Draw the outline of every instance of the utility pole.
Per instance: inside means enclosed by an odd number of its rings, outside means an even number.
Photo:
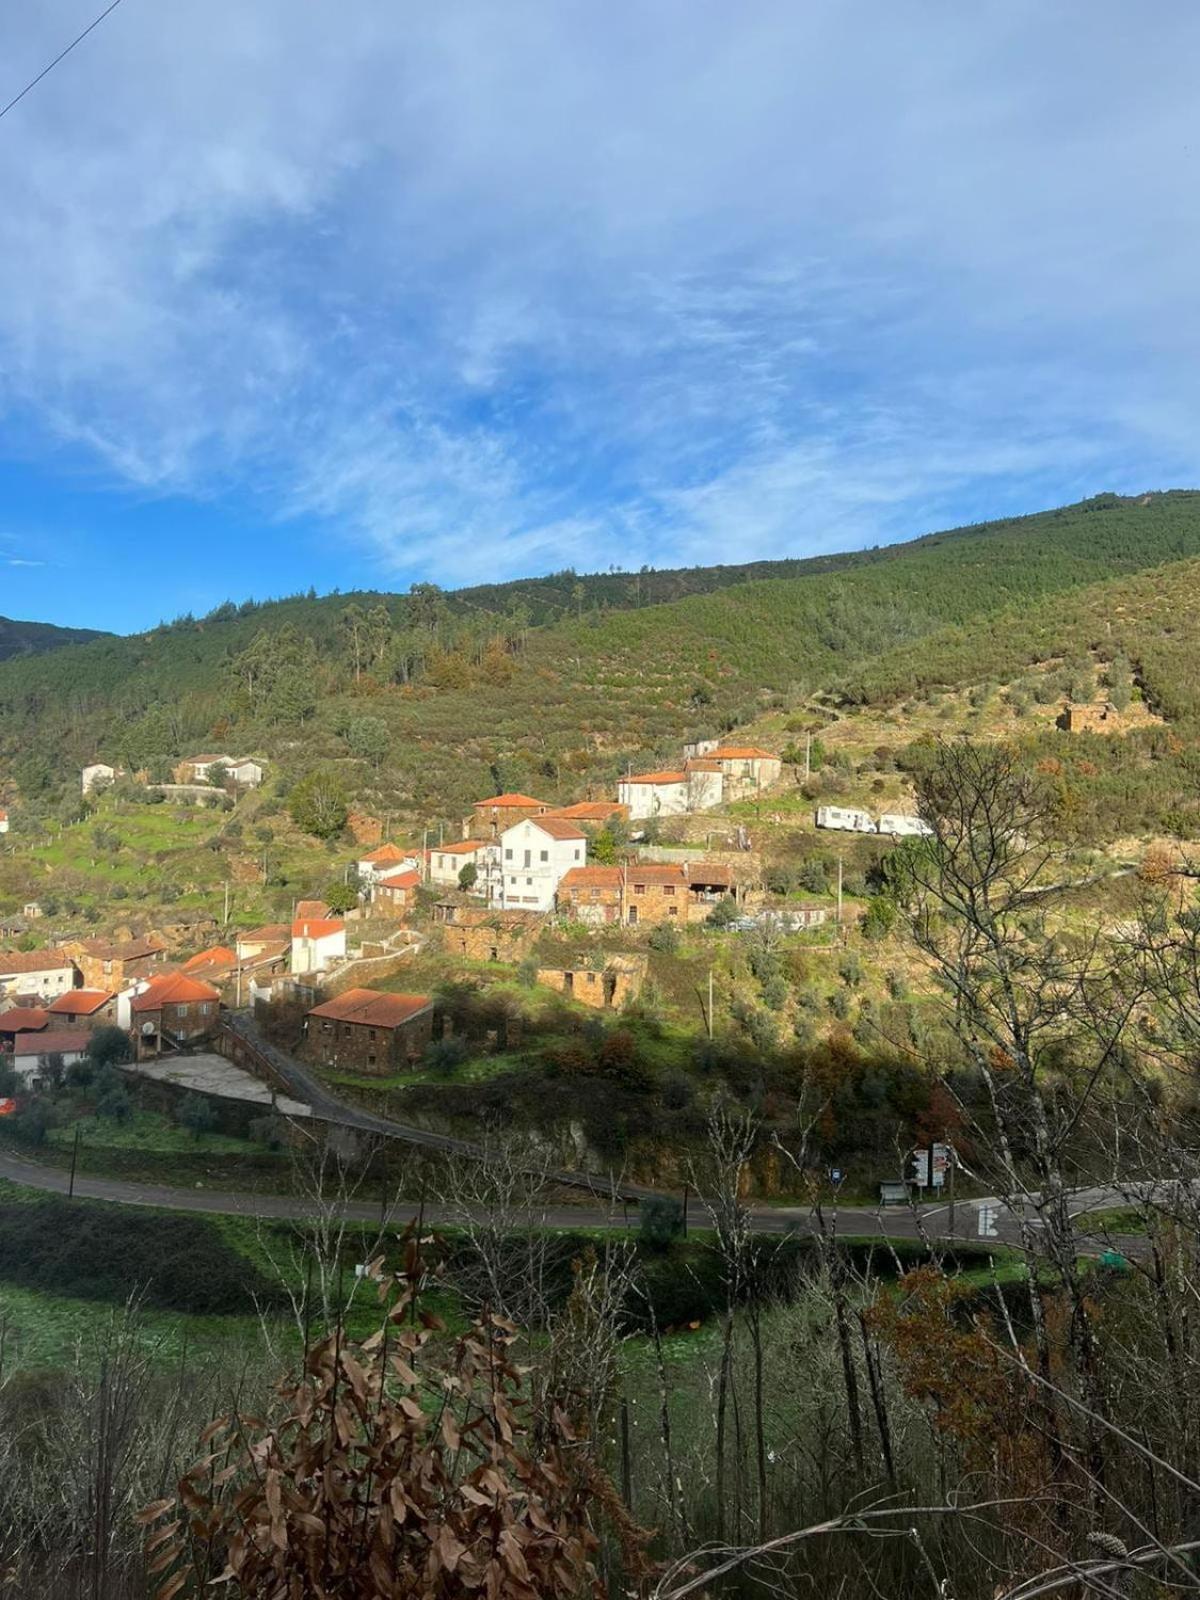
[[[805,780],[807,781],[811,775],[811,747],[812,739],[811,732],[806,733],[805,756]]]
[[[839,853],[838,860],[837,905],[837,914],[836,918],[839,928],[842,924],[843,916],[843,858]]]
[[[227,928],[229,923],[230,897],[229,888],[229,882],[226,878],[224,885],[224,914],[222,927]]]
[[[73,1198],[80,1137],[80,1131],[78,1123],[75,1128],[69,1179],[68,1197]]]
[[[713,1037],[713,1007],[714,1001],[713,970],[710,965],[708,977],[707,1033],[710,1041]]]

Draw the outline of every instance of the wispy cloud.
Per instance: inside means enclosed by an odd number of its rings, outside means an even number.
[[[400,14],[380,0],[337,12],[267,0],[251,8],[183,0],[172,8],[123,8],[0,128],[0,409],[40,430],[45,449],[67,442],[143,493],[238,496],[253,516],[309,522],[384,574],[462,581],[553,566],[728,559],[870,543],[1070,491],[1197,478],[1200,456],[1191,383],[1200,343],[1193,288],[1200,261],[1191,81],[1200,17],[1170,4],[1151,31],[1115,0],[915,12],[769,0],[749,13],[706,0],[599,9],[529,0]],[[48,0],[4,68],[17,80],[78,20],[69,0]]]

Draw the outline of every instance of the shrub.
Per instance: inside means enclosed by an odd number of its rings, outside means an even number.
[[[197,1139],[215,1128],[217,1121],[217,1113],[210,1099],[199,1093],[189,1093],[182,1100],[177,1115],[178,1123]]]
[[[121,1029],[113,1025],[97,1028],[87,1043],[87,1057],[93,1068],[98,1069],[124,1064],[132,1059],[133,1051],[129,1036]]]
[[[673,1197],[666,1195],[655,1195],[643,1199],[639,1206],[639,1237],[643,1244],[656,1249],[667,1249],[674,1239],[681,1236],[684,1230],[684,1213],[682,1203]]]
[[[717,928],[725,928],[738,917],[739,913],[736,901],[731,895],[724,898],[715,905],[709,914],[707,920],[708,924]]]
[[[200,1218],[49,1199],[32,1204],[0,1205],[0,1278],[30,1288],[123,1304],[139,1293],[150,1306],[202,1315],[252,1312],[255,1301],[273,1300],[273,1291],[251,1263],[226,1246],[212,1223]]]
[[[677,954],[681,941],[678,929],[670,924],[662,924],[651,929],[648,941],[650,948],[659,953],[670,955]]]
[[[456,1035],[431,1041],[424,1052],[423,1065],[432,1070],[447,1071],[455,1069],[465,1061],[470,1053],[467,1040],[459,1036]]]

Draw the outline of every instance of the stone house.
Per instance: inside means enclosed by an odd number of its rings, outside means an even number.
[[[16,1039],[23,1035],[27,1036],[48,1029],[52,1021],[47,1008],[27,1005],[16,1005],[0,1012],[0,1052],[11,1052]]]
[[[544,813],[545,817],[576,823],[582,826],[606,827],[615,821],[624,822],[629,820],[629,806],[618,801],[583,801],[568,806],[551,809]]]
[[[444,947],[450,953],[464,960],[516,964],[522,960],[534,943],[541,927],[541,918],[535,913],[520,911],[497,911],[442,902],[435,909],[435,920],[441,924]]]
[[[566,874],[559,886],[555,904],[561,916],[592,925],[620,923],[631,926],[653,926],[670,922],[680,926],[704,921],[716,903],[736,891],[731,868],[715,862],[690,862],[681,864],[636,863],[604,867],[592,866]]]
[[[572,967],[545,967],[538,970],[538,982],[557,991],[566,997],[597,1009],[617,1010],[636,999],[644,981],[648,963],[646,956],[617,954],[610,956],[602,967],[582,962]]]
[[[117,998],[115,993],[81,988],[69,991],[51,1002],[46,1009],[52,1021],[51,1026],[76,1027],[91,1031],[103,1026],[114,1025],[117,1020]]]
[[[355,987],[312,1008],[305,1017],[301,1054],[313,1063],[335,1069],[384,1075],[400,1071],[419,1061],[433,1037],[434,1006],[430,996],[398,994]]]
[[[463,838],[499,839],[502,833],[516,823],[542,815],[551,808],[547,804],[533,797],[519,793],[506,793],[473,803],[472,814],[463,820]]]
[[[1057,727],[1070,733],[1088,732],[1106,735],[1125,731],[1126,723],[1124,716],[1109,701],[1097,704],[1077,705],[1066,703],[1056,722]]]
[[[109,940],[100,938],[66,941],[63,946],[64,953],[71,957],[79,971],[84,988],[117,992],[139,979],[150,977],[165,960],[167,953],[166,942],[154,934],[127,940]]]
[[[724,798],[727,802],[745,798],[751,798],[778,783],[782,773],[782,758],[759,747],[729,744],[718,744],[704,756],[704,761],[715,763],[722,773],[724,784]]]
[[[378,912],[402,917],[412,909],[416,902],[417,892],[421,885],[420,873],[411,869],[403,869],[375,879],[371,893],[371,904]]]
[[[137,1060],[149,1059],[172,1049],[192,1048],[208,1039],[218,1027],[220,1018],[220,995],[212,985],[182,973],[160,975],[139,982],[126,994],[118,997],[118,1017],[122,1014],[124,1000],[129,1012],[129,1030],[133,1037]]]
[[[552,909],[558,884],[566,872],[586,862],[587,836],[577,824],[543,817],[527,819],[505,829],[501,836],[501,908],[527,908],[542,912]]]

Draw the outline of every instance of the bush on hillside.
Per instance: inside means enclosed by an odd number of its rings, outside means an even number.
[[[0,1279],[26,1288],[121,1304],[138,1295],[150,1307],[196,1314],[243,1314],[253,1312],[256,1302],[272,1302],[277,1294],[255,1267],[225,1244],[214,1225],[202,1218],[47,1199],[33,1204],[0,1204]]]

